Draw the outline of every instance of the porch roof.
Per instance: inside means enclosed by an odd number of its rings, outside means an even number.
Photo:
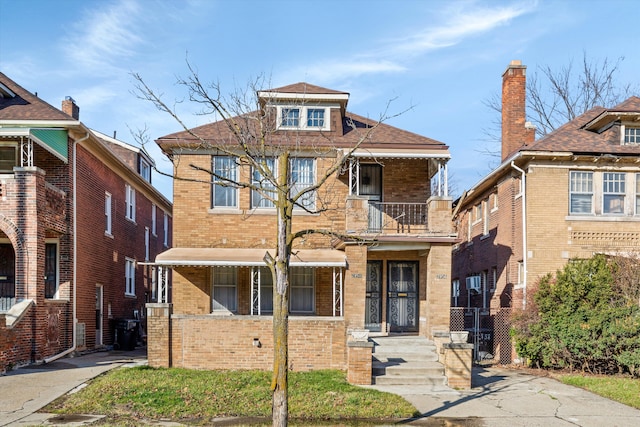
[[[155,265],[168,266],[202,266],[206,267],[219,266],[265,266],[264,257],[267,251],[273,255],[275,254],[275,249],[235,248],[172,248],[156,256]],[[296,267],[346,267],[346,256],[344,252],[332,249],[306,249],[304,250],[294,250],[291,256],[290,265]]]

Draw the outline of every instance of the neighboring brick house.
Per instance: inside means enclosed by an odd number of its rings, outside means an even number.
[[[62,101],[62,111],[53,107],[0,73],[0,372],[17,365],[54,359],[75,350],[99,348],[114,343],[112,319],[142,317],[144,304],[154,299],[151,269],[136,263],[151,259],[170,246],[172,205],[151,184],[152,160],[138,149],[89,129],[78,120],[79,109],[71,97]]]
[[[527,291],[534,288],[540,277],[562,268],[570,259],[591,257],[596,253],[637,253],[640,236],[640,98],[632,97],[612,108],[595,107],[540,139],[534,140],[534,130],[525,120],[526,67],[518,61],[513,61],[503,75],[502,114],[502,163],[455,202],[454,223],[461,241],[454,246],[452,266],[452,307],[481,307],[486,315],[480,328],[493,335],[485,350],[499,357],[500,362],[507,363],[514,357],[508,336],[509,308],[522,309],[526,304]]]
[[[290,364],[293,370],[347,369],[349,353],[347,341],[353,329],[383,334],[401,332],[431,337],[434,330],[448,330],[450,293],[449,284],[451,246],[454,241],[451,224],[451,201],[446,192],[446,165],[450,157],[447,145],[382,123],[351,157],[350,167],[333,175],[305,204],[312,209],[323,204],[327,209],[317,215],[294,208],[293,232],[303,227],[329,230],[352,238],[312,235],[295,243],[291,264],[289,342]],[[213,183],[206,170],[257,177],[254,171],[215,146],[228,148],[227,141],[234,141],[224,120],[191,130],[207,142],[202,144],[186,131],[157,138],[157,142],[174,163],[176,175],[189,180],[174,179],[174,248],[156,257],[157,266],[173,270],[173,302],[149,306],[149,360],[151,365],[215,369],[250,368],[271,369],[273,357],[271,309],[272,281],[262,257],[276,246],[276,219],[274,206],[248,189],[225,187]],[[268,145],[298,144],[290,163],[298,185],[310,185],[356,142],[375,121],[346,112],[349,93],[299,83],[258,93],[263,117],[276,117],[273,135],[267,125]],[[368,380],[371,376],[369,348]],[[248,115],[236,118],[244,123]]]

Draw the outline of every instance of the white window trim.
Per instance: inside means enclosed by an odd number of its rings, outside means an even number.
[[[125,205],[126,209],[125,214],[125,218],[133,222],[137,221],[136,220],[136,194],[135,189],[129,184],[125,184]]]
[[[219,268],[227,268],[233,271],[233,286],[226,284],[220,285],[216,285],[216,272],[215,267],[211,273],[211,314],[232,314],[237,312],[238,308],[239,287],[238,284],[238,267],[216,267]],[[235,307],[232,311],[227,308],[220,308],[216,309],[214,306],[214,302],[215,288],[217,286],[224,287],[235,288]]]
[[[626,139],[626,131],[627,127],[630,128],[637,129],[636,133],[640,132],[640,127],[636,125],[637,126],[625,124],[620,125],[620,144],[623,145],[636,145],[640,144],[639,142],[627,142]]]
[[[622,216],[626,214],[627,210],[627,195],[628,191],[627,180],[627,173],[620,171],[605,171],[601,173],[600,178],[602,182],[602,189],[601,193],[600,200],[601,211],[602,215],[611,216]],[[618,175],[622,175],[623,180],[622,181],[625,191],[621,193],[607,192],[605,190],[605,184],[604,180],[607,173]],[[622,208],[623,212],[605,212],[605,204],[604,200],[606,195],[618,196],[622,196],[623,204]]]
[[[164,247],[168,247],[169,243],[169,229],[168,231],[169,225],[169,219],[168,221],[169,216],[168,216],[167,212],[163,212],[164,215],[163,220],[163,232],[164,234],[163,239],[163,243]]]
[[[146,181],[150,183],[151,181],[151,165],[148,161],[141,157],[140,156],[139,162],[140,176]],[[144,171],[148,171],[148,176],[145,176]]]
[[[568,210],[570,216],[589,216],[595,214],[596,194],[597,190],[598,178],[603,179],[597,176],[596,172],[589,170],[570,170],[568,175],[569,179],[568,184]],[[587,193],[577,192],[575,194],[591,194],[591,211],[583,213],[577,212],[572,212],[571,200],[571,196],[574,192],[573,193],[571,189],[572,175],[574,173],[591,173],[591,177],[592,189],[591,193]]]
[[[112,237],[113,235],[112,209],[113,201],[112,195],[108,192],[105,192],[105,235]]]
[[[237,187],[229,185],[230,186],[222,186],[222,184],[217,184],[218,181],[215,176],[212,175],[211,188],[211,192],[210,211],[237,209],[239,208],[239,192]],[[215,200],[215,191],[216,185],[219,185],[223,188],[231,188],[235,193],[235,205],[216,205]],[[234,157],[229,155],[213,155],[211,158],[211,166],[213,171],[215,172],[215,161],[217,157],[223,158],[221,157],[229,158]],[[234,171],[233,172],[233,176],[229,178],[231,181],[235,181],[237,182],[239,174],[239,167],[236,163]]]
[[[145,244],[145,261],[149,261],[150,253],[150,231],[149,227],[145,227],[145,232],[144,236]]]
[[[152,204],[151,213],[152,221],[151,232],[153,236],[157,236],[157,208],[155,204]]]
[[[277,108],[277,128],[284,130],[318,131],[326,131],[330,130],[330,120],[331,108],[325,105],[279,105]],[[282,110],[297,109],[300,111],[299,120],[299,126],[286,126],[282,125]],[[311,127],[307,126],[307,114],[308,110],[317,110],[324,110],[324,122],[322,127]]]
[[[125,296],[136,296],[135,291],[135,286],[136,264],[135,259],[127,257],[125,257]]]

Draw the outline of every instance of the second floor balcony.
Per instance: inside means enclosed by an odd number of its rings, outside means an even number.
[[[364,198],[350,197],[347,202],[346,217],[346,230],[348,234],[361,235],[420,235],[447,236],[452,233],[451,216],[451,210],[452,200],[447,197],[432,197],[424,203],[382,202],[368,200]]]

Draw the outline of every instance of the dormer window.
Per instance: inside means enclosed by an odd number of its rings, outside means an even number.
[[[308,108],[307,111],[307,128],[324,128],[324,118],[325,110],[317,108]]]
[[[281,127],[294,127],[296,128],[299,127],[300,108],[282,108],[282,116]]]
[[[299,130],[328,130],[328,123],[325,119],[326,115],[326,108],[318,107],[279,107],[280,128],[294,129]]]
[[[151,167],[150,163],[145,160],[144,158],[140,157],[139,164],[139,170],[141,177],[147,181],[147,182],[151,182]]]
[[[640,144],[640,127],[631,127],[625,126],[624,129],[624,144]]]

